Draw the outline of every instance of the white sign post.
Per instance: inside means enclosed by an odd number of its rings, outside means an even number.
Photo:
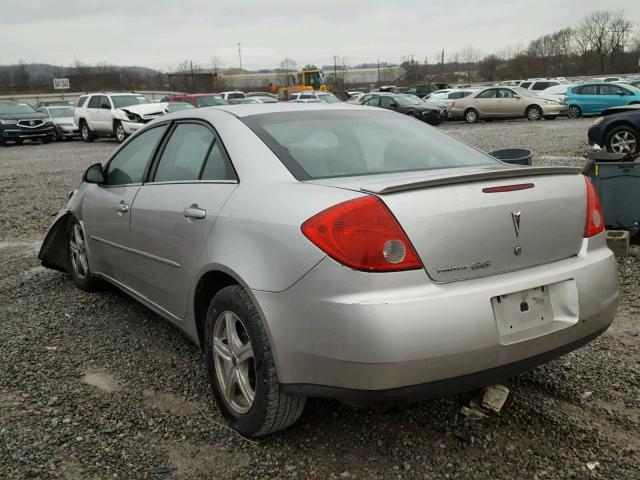
[[[53,88],[56,90],[61,90],[70,89],[70,83],[68,78],[55,78],[57,79],[53,79]]]
[[[54,78],[53,81],[53,86],[54,90],[66,90],[70,89],[70,82],[68,78]],[[61,93],[61,97],[64,101],[64,92]]]

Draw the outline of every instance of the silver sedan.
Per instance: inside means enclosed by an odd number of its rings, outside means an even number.
[[[616,262],[605,243],[602,213],[594,187],[575,168],[517,167],[504,164],[415,119],[393,112],[343,104],[317,105],[284,104],[240,105],[187,110],[158,118],[129,139],[105,163],[92,165],[47,234],[39,255],[44,265],[68,272],[79,289],[92,290],[109,281],[180,328],[203,349],[215,400],[230,425],[245,435],[264,435],[290,426],[300,416],[307,397],[331,397],[358,404],[415,400],[481,386],[522,371],[577,348],[602,333],[614,319],[618,301]]]

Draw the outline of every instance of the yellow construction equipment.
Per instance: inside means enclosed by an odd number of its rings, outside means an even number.
[[[296,92],[308,90],[309,91],[330,91],[329,86],[325,84],[324,74],[322,70],[313,65],[307,65],[296,75],[297,85],[280,87],[278,91],[278,95],[281,100],[288,100],[291,94]]]

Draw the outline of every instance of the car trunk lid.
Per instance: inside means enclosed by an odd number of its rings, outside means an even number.
[[[374,179],[370,177],[357,177],[317,180],[312,182],[340,188],[347,188],[377,195],[382,199],[402,226],[421,259],[429,276],[436,282],[457,281],[522,269],[555,261],[577,255],[582,242],[586,215],[586,195],[584,179],[576,168],[530,167],[493,167],[438,170],[421,174],[387,174]],[[502,191],[506,187],[518,185],[518,189]]]

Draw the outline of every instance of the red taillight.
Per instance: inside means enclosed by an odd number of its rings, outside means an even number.
[[[587,213],[585,225],[584,236],[585,238],[591,237],[600,233],[605,230],[602,208],[596,191],[589,178],[585,176],[587,195]]]
[[[379,198],[372,196],[367,196],[344,202],[331,207],[308,219],[301,227],[302,233],[315,245],[337,261],[349,267],[362,271],[383,272],[420,269],[422,264],[406,235],[392,214]]]

